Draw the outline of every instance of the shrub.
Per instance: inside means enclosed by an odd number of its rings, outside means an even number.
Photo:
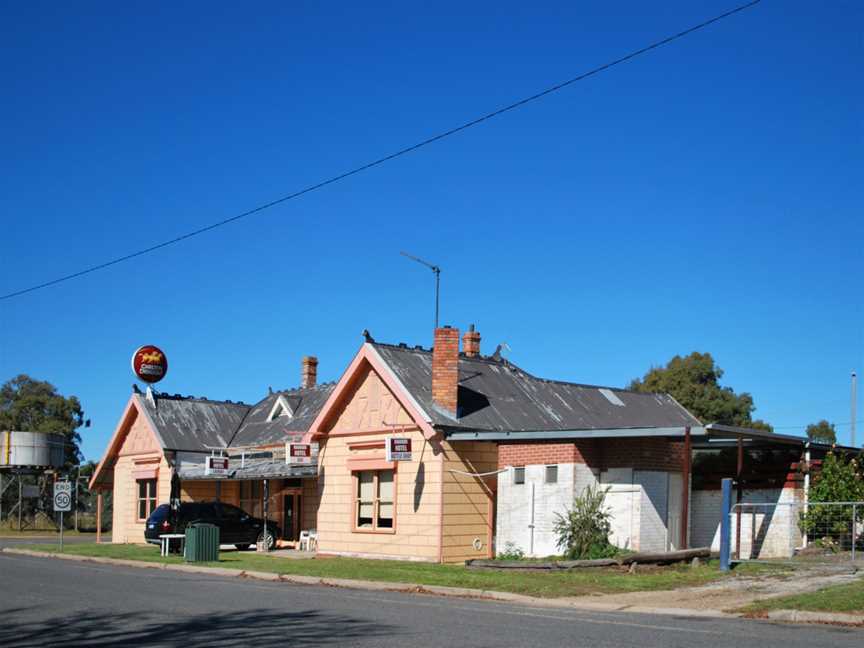
[[[509,541],[505,543],[503,550],[496,553],[496,559],[499,560],[515,560],[513,561],[523,560],[525,556],[524,551],[519,546],[512,542]]]
[[[618,553],[618,549],[608,541],[611,530],[611,513],[605,506],[605,498],[609,489],[591,485],[584,489],[574,500],[572,508],[564,514],[557,513],[554,528],[557,538],[557,544],[568,559],[591,559],[612,557]]]
[[[819,505],[831,502],[853,502],[864,501],[864,481],[861,474],[861,457],[848,460],[842,455],[829,452],[824,458],[821,471],[817,474],[809,493],[807,511],[800,514],[799,526],[811,539],[818,538],[826,542],[848,548],[852,539],[852,507],[839,505]]]

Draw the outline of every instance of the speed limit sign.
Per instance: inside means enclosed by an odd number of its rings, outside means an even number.
[[[67,512],[71,511],[72,498],[71,495],[71,482],[65,481],[61,481],[54,484],[54,491],[53,504],[55,512]]]

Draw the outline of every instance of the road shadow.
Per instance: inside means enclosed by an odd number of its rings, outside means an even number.
[[[22,648],[61,645],[65,648],[92,646],[182,646],[187,648],[233,646],[288,646],[297,647],[351,644],[353,640],[395,635],[395,627],[346,616],[319,611],[249,611],[195,615],[181,619],[160,617],[148,612],[105,614],[84,612],[61,616],[41,615],[31,607],[4,611],[0,632],[0,646]]]

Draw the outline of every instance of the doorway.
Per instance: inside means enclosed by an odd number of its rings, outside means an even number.
[[[289,492],[283,494],[283,505],[282,536],[284,540],[296,542],[299,538],[302,516],[302,495],[298,492]]]

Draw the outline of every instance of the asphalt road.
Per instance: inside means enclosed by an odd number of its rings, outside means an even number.
[[[786,626],[754,621],[689,619],[621,613],[613,614],[550,610],[452,598],[295,585],[0,554],[0,647],[84,646],[286,646],[467,647],[608,647],[668,648],[689,646],[814,648],[821,646],[861,648],[864,631],[824,626]]]

